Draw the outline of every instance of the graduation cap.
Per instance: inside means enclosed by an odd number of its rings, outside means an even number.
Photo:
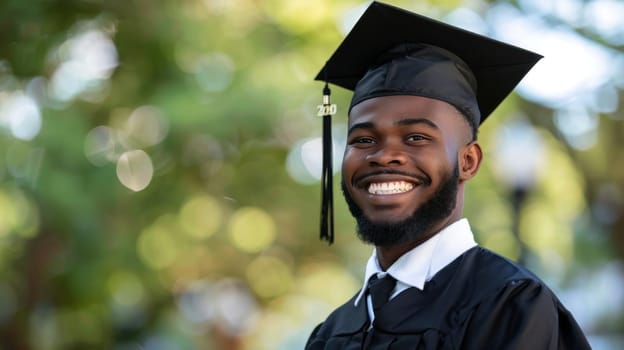
[[[319,106],[319,115],[323,116],[323,170],[322,175],[321,238],[333,243],[333,225],[331,117],[336,111],[336,107],[330,103],[329,83],[354,91],[350,108],[369,98],[393,95],[412,95],[428,97],[448,102],[462,112],[475,129],[489,116],[542,56],[532,52],[380,2],[373,2],[361,17],[314,79],[326,82],[323,92],[323,104]]]

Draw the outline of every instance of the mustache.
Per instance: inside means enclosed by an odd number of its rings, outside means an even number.
[[[373,176],[382,175],[398,175],[406,177],[410,177],[415,179],[422,184],[427,186],[431,185],[431,180],[428,176],[420,174],[416,174],[402,171],[393,169],[381,169],[359,175],[353,179],[353,183],[356,184],[364,180],[369,177]]]

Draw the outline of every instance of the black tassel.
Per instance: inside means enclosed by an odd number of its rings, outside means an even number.
[[[336,111],[336,106],[330,103],[331,91],[326,81],[323,91],[323,104],[320,108],[319,113],[323,118],[323,157],[321,181],[322,191],[321,195],[320,236],[320,240],[327,240],[330,245],[334,242],[334,222],[333,199],[333,150],[331,124],[331,117]]]

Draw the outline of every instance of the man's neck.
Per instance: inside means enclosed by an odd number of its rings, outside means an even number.
[[[383,271],[387,271],[388,268],[402,256],[414,248],[425,242],[443,230],[443,229],[459,219],[456,215],[454,215],[431,230],[428,234],[417,240],[404,244],[392,246],[376,246],[376,253],[379,265]]]

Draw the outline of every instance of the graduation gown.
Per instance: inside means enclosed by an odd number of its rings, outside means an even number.
[[[588,342],[573,317],[541,280],[522,267],[484,248],[474,247],[437,273],[422,289],[409,288],[393,298],[377,313],[371,328],[364,298],[354,307],[355,296],[332,313],[327,320],[316,327],[309,338],[305,348],[310,350],[365,349],[528,349],[532,350],[553,349],[590,349]]]

